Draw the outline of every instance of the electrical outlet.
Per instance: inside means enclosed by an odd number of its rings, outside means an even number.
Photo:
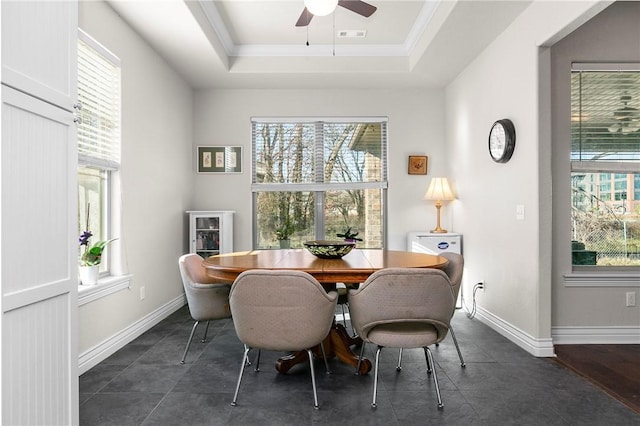
[[[141,301],[144,300],[145,296],[145,287],[143,286],[141,287],[140,288],[140,299]]]
[[[636,306],[636,293],[634,292],[627,292],[626,295],[626,306],[628,307],[632,307]]]

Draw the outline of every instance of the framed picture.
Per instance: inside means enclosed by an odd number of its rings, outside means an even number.
[[[408,174],[426,175],[428,167],[428,156],[418,156],[410,155],[408,158]]]
[[[197,146],[197,173],[242,173],[242,146]]]

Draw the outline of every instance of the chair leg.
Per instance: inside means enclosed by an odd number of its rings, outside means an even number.
[[[206,341],[208,331],[210,322],[208,319],[207,322],[204,335],[202,341],[201,339],[201,343],[205,343]]]
[[[375,359],[374,377],[373,398],[371,406],[373,410],[377,408],[376,399],[377,401],[377,386],[378,378],[379,362],[379,358],[382,347],[383,346],[378,346],[377,349]]]
[[[353,323],[351,324],[352,330],[352,337],[356,338],[358,335],[354,327],[353,328]],[[349,315],[350,313],[350,306],[351,305],[347,304],[347,307],[349,311]]]
[[[452,326],[450,325],[449,331],[450,331],[453,340],[459,357],[462,369],[463,368],[467,367],[466,366],[462,355]]]
[[[353,328],[353,324],[351,325],[352,331],[351,336],[355,338],[357,335],[355,328]],[[351,314],[350,313],[350,306],[348,302],[344,304],[346,305],[347,313]],[[345,325],[345,330],[347,327],[345,323]],[[343,317],[344,319],[344,314]]]
[[[343,318],[343,325],[345,328],[346,329],[347,327],[345,311],[345,304],[343,303],[340,305],[341,307]]]
[[[320,343],[320,344],[323,357],[326,369],[326,373],[329,374],[331,374],[331,370],[330,370],[323,342]]]
[[[397,364],[396,369],[398,372],[402,370],[401,361],[402,363],[403,348],[400,348],[399,351],[398,363]]]
[[[438,409],[442,409],[444,406],[442,402],[436,370],[435,365],[431,351],[428,347],[424,347],[427,358],[428,369],[433,370],[433,377],[437,396],[438,402]]]
[[[185,349],[180,363],[183,364],[185,363],[186,356],[193,338],[196,329],[199,323],[199,321],[195,321],[194,325],[193,326]]]
[[[259,372],[260,370],[260,363],[261,351],[259,348],[258,351],[255,362],[255,366],[254,370],[255,372]]]
[[[240,369],[240,371],[238,379],[233,400],[231,404],[232,406],[236,406],[237,404],[237,399],[240,387],[244,369],[250,348],[250,347],[244,345],[244,351]]]
[[[314,369],[313,359],[313,355],[311,349],[307,349],[308,356],[309,358],[309,362],[311,373],[313,391],[314,401],[314,407],[315,409],[319,409],[319,407],[316,388],[316,383]]]
[[[361,345],[361,348],[359,356],[358,361],[355,372],[355,375],[359,375],[360,374],[361,360],[363,359],[365,344],[364,340]]]

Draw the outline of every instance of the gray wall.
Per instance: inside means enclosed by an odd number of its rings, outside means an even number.
[[[600,333],[604,335],[618,333],[635,335],[636,343],[640,342],[640,306],[625,307],[625,292],[635,290],[637,298],[640,281],[636,275],[634,287],[625,287],[617,285],[610,280],[602,279],[599,287],[565,287],[563,275],[571,273],[570,222],[570,165],[569,161],[570,143],[570,71],[572,62],[640,62],[640,2],[617,2],[551,48],[553,164],[553,266],[552,321],[555,333],[560,333],[567,338],[573,335],[587,333],[583,340],[587,343],[593,341],[589,334]]]
[[[471,285],[484,279],[486,290],[478,292],[478,317],[532,353],[543,356],[553,355],[551,336],[551,206],[550,145],[548,139],[548,115],[543,107],[548,89],[548,45],[584,21],[585,16],[593,16],[602,6],[592,2],[534,2],[446,88],[446,153],[460,199],[454,211],[455,229],[464,235],[465,273],[463,292],[470,304]],[[487,147],[488,133],[494,121],[507,117],[515,123],[517,138],[515,151],[509,164],[497,164],[490,159]],[[524,221],[516,218],[517,205],[524,206],[525,214]]]
[[[124,290],[81,306],[79,310],[79,350],[81,354],[126,329],[166,304],[180,297],[183,292],[176,261],[186,248],[185,225],[185,212],[191,205],[193,174],[190,148],[192,137],[192,92],[184,82],[150,46],[128,27],[112,9],[103,2],[82,2],[80,4],[79,26],[120,58],[122,62],[122,195],[122,231],[119,242],[123,247],[126,262],[124,266],[133,276],[131,290]],[[146,299],[140,301],[140,289],[145,286]]]
[[[555,198],[551,211],[552,177],[551,158],[556,156],[556,133],[550,138],[550,46],[597,12],[600,2],[535,2],[444,90],[213,90],[193,93],[183,80],[103,2],[80,2],[80,25],[123,60],[123,221],[128,271],[134,275],[132,288],[80,307],[80,352],[86,351],[178,298],[183,293],[175,260],[186,248],[185,209],[235,209],[234,249],[251,249],[250,144],[251,116],[389,116],[389,249],[405,249],[407,232],[432,228],[435,223],[435,206],[421,199],[432,176],[450,176],[459,199],[443,206],[443,227],[463,234],[466,265],[464,282],[468,305],[471,285],[480,280],[486,281],[486,290],[478,294],[479,317],[534,354],[551,355],[552,295],[559,303],[553,305],[553,324],[588,324],[590,313],[579,303],[558,286],[564,239],[552,240],[552,215],[563,217],[554,207],[563,202]],[[199,145],[243,145],[243,173],[236,175],[196,175],[195,170],[195,148]],[[487,152],[487,136],[493,121],[510,117],[517,127],[517,147],[509,164],[493,164]],[[407,175],[407,155],[424,153],[430,157],[428,176]],[[602,298],[600,294],[588,294],[585,299],[605,302],[598,312],[620,311],[620,296]],[[596,321],[603,326],[623,324],[604,313]],[[515,205],[525,205],[525,220],[516,220]],[[139,301],[139,287],[146,286],[146,299]],[[633,324],[633,313],[624,317],[624,324]],[[587,36],[584,47],[596,42]]]
[[[406,236],[409,231],[430,229],[435,226],[435,207],[422,198],[431,177],[448,173],[443,151],[444,129],[443,90],[215,90],[196,93],[194,112],[194,150],[196,145],[242,145],[244,150],[243,167],[245,173],[238,175],[198,175],[195,182],[193,204],[195,209],[222,209],[235,210],[234,250],[248,250],[252,248],[252,221],[250,187],[251,183],[251,117],[313,116],[317,117],[346,116],[385,116],[389,118],[388,154],[389,160],[388,219],[388,248],[404,250],[406,246]],[[427,154],[430,158],[428,175],[407,175],[409,154]],[[443,227],[453,229],[449,212],[445,206],[443,214]]]

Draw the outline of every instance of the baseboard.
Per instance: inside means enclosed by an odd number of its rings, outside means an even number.
[[[539,357],[555,357],[553,346],[553,342],[551,338],[539,339],[532,336],[509,323],[481,307],[477,307],[476,318],[534,356]]]
[[[186,299],[184,294],[183,294],[163,305],[104,341],[79,355],[78,368],[80,374],[82,374],[101,362],[167,317],[186,304]]]
[[[552,336],[554,344],[640,344],[640,326],[608,326],[592,327],[569,326],[565,327],[552,327]]]

